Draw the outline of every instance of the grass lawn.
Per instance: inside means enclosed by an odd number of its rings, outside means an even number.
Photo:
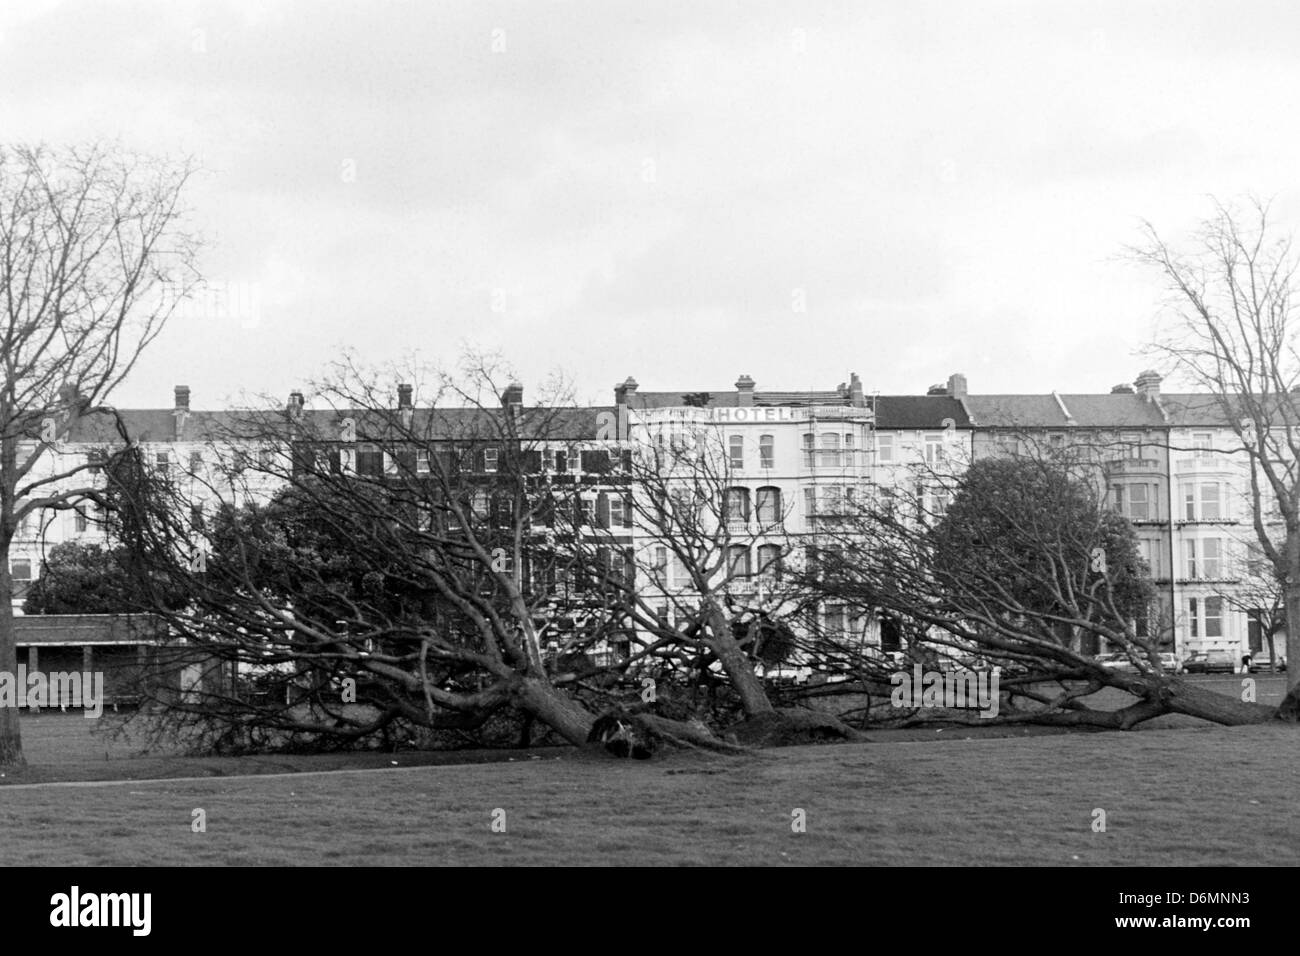
[[[268,777],[0,787],[0,864],[302,864],[834,864],[1075,865],[1300,864],[1300,827],[1294,808],[1300,785],[1300,732],[1291,725],[1237,728],[1200,727],[1142,732],[980,737],[955,728],[918,740],[790,748],[737,759],[678,754],[654,761],[614,761],[561,749],[500,763]],[[190,832],[193,809],[206,810],[207,832]],[[1092,832],[1094,807],[1107,811],[1107,832]],[[807,833],[791,832],[793,809],[805,810]],[[491,832],[492,813],[505,810],[506,833]]]

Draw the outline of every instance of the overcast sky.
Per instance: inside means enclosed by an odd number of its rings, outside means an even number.
[[[192,153],[205,167],[190,196],[197,226],[209,237],[204,274],[237,292],[233,307],[194,308],[174,321],[115,399],[121,406],[169,405],[172,384],[190,384],[195,407],[213,407],[243,392],[287,394],[347,345],[378,364],[417,349],[428,359],[452,358],[464,342],[503,350],[528,386],[559,367],[576,381],[579,401],[611,402],[612,383],[633,374],[645,389],[724,389],[746,372],[762,387],[833,387],[856,370],[869,390],[914,394],[963,370],[973,392],[1102,391],[1136,376],[1160,291],[1154,278],[1121,259],[1143,216],[1176,237],[1209,212],[1208,196],[1271,195],[1282,221],[1299,219],[1300,10],[1288,3],[904,3],[544,2],[64,3],[0,0],[0,139],[61,142],[109,136],[145,150]]]

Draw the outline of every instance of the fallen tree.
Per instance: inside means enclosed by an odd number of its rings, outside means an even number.
[[[1279,710],[1206,690],[1187,683],[1163,667],[1159,656],[1169,629],[1157,616],[1148,572],[1128,521],[1103,506],[1104,467],[1091,448],[1041,450],[1030,437],[1018,448],[975,462],[962,472],[925,469],[910,490],[871,500],[848,512],[835,530],[827,531],[818,570],[806,583],[828,599],[856,607],[864,614],[889,613],[912,623],[915,653],[929,653],[936,666],[945,658],[983,669],[998,668],[1005,698],[995,718],[969,718],[987,723],[1016,722],[1126,729],[1162,714],[1182,714],[1229,725],[1264,722],[1279,716]],[[1090,705],[1088,698],[1107,687],[1133,695],[1134,703],[1113,711]],[[1123,655],[1126,668],[1107,667],[1096,655],[1098,648]]]

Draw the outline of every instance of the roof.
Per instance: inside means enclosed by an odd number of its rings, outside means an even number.
[[[122,442],[116,421],[119,417],[128,437],[143,442],[170,442],[175,440],[176,419],[173,409],[118,409],[116,415],[104,412],[77,417],[69,426],[68,441],[110,445]],[[201,442],[234,440],[273,441],[289,435],[285,410],[192,411],[185,421],[181,441]],[[442,409],[415,409],[409,431],[430,439],[487,439],[501,436],[503,410],[459,407]],[[615,413],[614,406],[598,407],[523,408],[519,414],[519,433],[535,440],[595,440],[602,412]],[[345,418],[354,418],[357,439],[393,437],[398,430],[397,411],[361,410],[305,410],[295,431],[304,439],[330,440],[339,438]]]
[[[143,614],[57,614],[53,615],[15,615],[14,620],[16,642],[19,646],[66,644],[71,645],[94,644],[127,644],[154,643],[167,637],[167,626],[159,619]]]
[[[947,418],[953,420],[958,428],[970,427],[971,421],[961,401],[951,396],[941,395],[927,396],[877,396],[876,401],[876,428],[901,430],[916,429],[942,429]]]
[[[714,392],[706,390],[670,392],[649,392],[637,391],[628,397],[629,407],[635,409],[650,409],[688,406],[687,396],[708,396],[700,407],[740,407],[739,392],[733,389]],[[847,394],[836,390],[828,391],[757,391],[753,393],[753,406],[801,406],[824,405],[847,406],[851,403]]]
[[[1156,405],[1133,393],[1090,394],[1043,395],[970,395],[965,399],[978,427],[1002,428],[1135,427],[1166,427],[1167,423]]]

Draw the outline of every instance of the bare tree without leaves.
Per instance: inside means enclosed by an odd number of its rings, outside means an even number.
[[[1184,251],[1167,243],[1149,222],[1144,225],[1145,242],[1131,251],[1138,261],[1158,272],[1168,290],[1166,317],[1153,348],[1195,387],[1208,393],[1208,399],[1237,438],[1250,467],[1250,500],[1255,536],[1283,588],[1287,621],[1300,621],[1300,404],[1294,391],[1300,387],[1300,354],[1296,349],[1295,284],[1298,264],[1291,238],[1271,221],[1268,203],[1253,198],[1239,208],[1216,202],[1214,213],[1193,232]],[[1294,717],[1300,712],[1300,669],[1291,661],[1288,671],[1288,694],[1281,711]],[[1269,514],[1275,507],[1282,527],[1270,534]],[[1297,640],[1288,634],[1288,658]]]
[[[174,163],[133,155],[111,147],[94,145],[74,148],[0,147],[0,426],[0,672],[16,673],[17,655],[12,610],[13,586],[8,559],[16,531],[25,518],[51,510],[65,510],[99,494],[93,483],[83,480],[86,465],[52,469],[50,451],[65,435],[71,418],[102,406],[195,283],[196,240],[185,230],[182,194],[194,168],[187,162]],[[23,763],[17,708],[0,707],[0,765]]]

